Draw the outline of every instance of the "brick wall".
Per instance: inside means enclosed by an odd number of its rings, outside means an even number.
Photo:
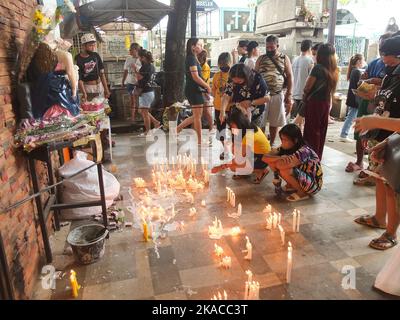
[[[0,207],[4,208],[24,198],[29,194],[31,187],[27,163],[21,153],[13,148],[13,136],[15,132],[17,119],[13,109],[13,89],[11,74],[17,54],[17,43],[23,43],[27,32],[30,28],[30,22],[36,0],[0,0],[0,140]],[[34,284],[38,276],[39,267],[44,261],[44,252],[38,220],[35,214],[36,211],[33,200],[16,209],[6,213],[0,213],[0,228],[4,241],[9,266],[12,276],[15,294],[17,299],[29,299],[32,295]],[[37,171],[42,182],[46,180],[44,164],[37,164]]]

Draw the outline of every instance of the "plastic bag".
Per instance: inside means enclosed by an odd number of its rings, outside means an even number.
[[[86,201],[93,201],[100,200],[100,191],[98,178],[97,167],[95,166],[71,179],[65,180],[63,184],[62,199],[63,203],[72,203]],[[87,159],[87,154],[83,152],[77,152],[73,159],[60,167],[59,172],[62,177],[67,177],[94,164],[94,162]],[[103,170],[103,175],[106,203],[107,207],[111,206],[115,198],[119,195],[120,189],[120,184],[113,174]],[[101,213],[102,209],[101,206],[91,207],[69,209],[61,211],[61,217],[68,220],[81,219],[100,213]]]
[[[66,117],[72,117],[71,113],[66,109],[62,107],[59,105],[55,105],[47,109],[47,110],[43,116],[43,120],[48,121],[46,120],[50,120],[53,118],[58,118],[63,115],[68,116]]]

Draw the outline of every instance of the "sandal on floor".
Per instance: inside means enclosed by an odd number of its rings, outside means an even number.
[[[268,174],[269,173],[269,169],[267,169],[269,168],[265,169],[260,177],[256,177],[253,182],[255,184],[260,184]]]
[[[362,178],[358,177],[353,180],[353,184],[359,186],[374,186],[376,185],[375,180],[373,177],[368,176],[364,178]]]
[[[245,179],[249,177],[249,175],[236,175],[236,174],[232,176],[233,181],[234,180],[238,180]]]
[[[371,247],[378,250],[386,250],[391,248],[397,245],[398,243],[397,239],[392,236],[386,232],[385,232],[378,238],[372,240],[369,245]]]
[[[310,198],[310,196],[308,195],[301,197],[296,193],[294,193],[290,195],[285,199],[290,202],[295,202],[302,201],[306,200]]]
[[[358,224],[367,226],[373,228],[382,229],[386,229],[386,225],[380,225],[375,216],[368,215],[364,215],[355,219],[354,222],[358,223]]]
[[[363,168],[355,163],[351,162],[349,162],[345,170],[345,171],[349,173],[357,171],[364,169]]]

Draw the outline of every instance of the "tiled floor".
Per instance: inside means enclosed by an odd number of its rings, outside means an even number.
[[[171,231],[165,239],[158,240],[158,258],[152,242],[144,243],[139,228],[126,228],[121,232],[113,232],[106,244],[106,255],[98,262],[88,266],[75,265],[71,256],[63,255],[65,239],[70,227],[65,227],[55,235],[53,243],[56,257],[54,263],[58,270],[68,271],[73,267],[82,286],[78,299],[209,299],[219,291],[226,290],[229,299],[243,299],[246,278],[245,271],[249,269],[253,272],[255,281],[260,283],[260,299],[392,299],[372,289],[375,277],[390,255],[392,251],[378,252],[368,247],[368,242],[382,232],[359,226],[353,222],[353,217],[374,211],[374,188],[352,186],[353,176],[344,172],[344,166],[353,158],[326,146],[324,157],[324,188],[318,195],[308,201],[292,204],[276,197],[271,181],[271,175],[260,185],[253,185],[250,180],[232,180],[231,173],[212,175],[209,188],[195,194],[195,205],[198,211],[197,217],[193,218],[188,215],[189,204],[182,202],[178,193],[171,199],[161,199],[160,204],[167,208],[173,200],[178,211],[175,221],[185,221],[185,230]],[[146,139],[127,134],[115,136],[114,160],[118,167],[116,175],[120,182],[123,200],[117,205],[127,213],[128,220],[132,217],[125,208],[130,204],[128,190],[134,177],[149,178],[150,168],[145,162]],[[275,210],[283,214],[282,226],[286,231],[286,241],[293,243],[293,265],[292,280],[290,284],[285,284],[287,247],[281,245],[279,230],[267,231],[265,227],[265,215],[261,212],[268,202]],[[232,226],[241,226],[242,234],[236,237],[228,235],[217,241],[209,239],[206,230],[215,216],[219,217],[227,233]],[[68,276],[63,274],[54,291],[46,291],[38,287],[35,299],[69,299]],[[227,217],[235,209],[227,206],[225,186],[231,187],[236,194],[236,202],[243,205],[243,215],[237,220]],[[356,269],[356,289],[342,289],[342,268],[349,265]],[[213,253],[214,243],[219,244],[232,259],[232,268],[228,270],[219,268],[219,262]],[[292,212],[295,207],[302,212],[300,233],[291,232]],[[245,239],[246,234],[253,244],[253,259],[249,262],[244,259]],[[201,200],[206,200],[206,208],[200,206]],[[138,194],[134,192],[136,204]]]

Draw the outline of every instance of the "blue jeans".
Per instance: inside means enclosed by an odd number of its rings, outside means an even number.
[[[354,120],[357,116],[358,110],[357,108],[349,107],[348,108],[348,113],[342,128],[341,132],[340,137],[345,138],[347,138],[348,135]]]

